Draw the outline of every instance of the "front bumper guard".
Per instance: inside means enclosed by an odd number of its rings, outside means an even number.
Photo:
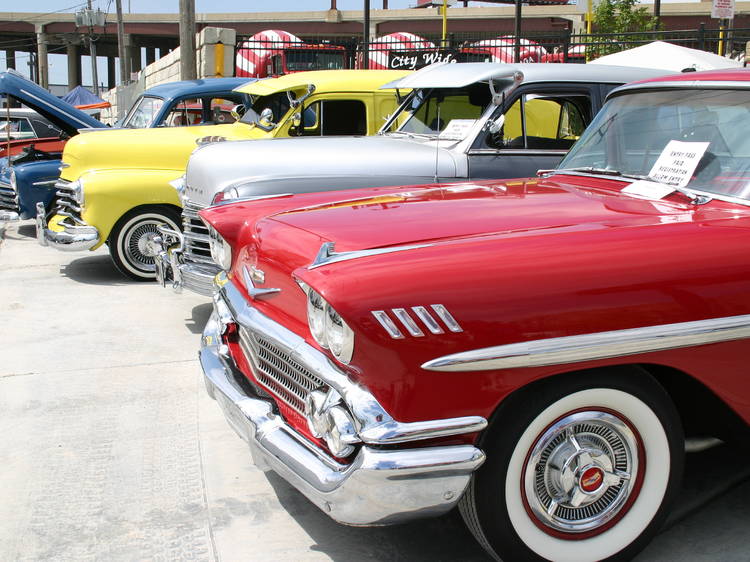
[[[152,241],[157,245],[155,254],[156,276],[157,281],[163,288],[170,284],[176,293],[181,293],[184,288],[205,296],[211,296],[213,292],[213,281],[220,268],[207,265],[195,264],[186,261],[184,257],[185,243],[183,233],[164,227],[158,227],[161,235]]]
[[[62,251],[80,251],[87,250],[99,243],[100,239],[99,232],[95,227],[87,225],[63,225],[64,231],[54,231],[47,228],[46,213],[43,203],[39,202],[36,206],[37,213],[36,218],[36,234],[38,243],[42,246],[50,246]]]
[[[208,322],[203,335],[200,359],[208,394],[218,402],[229,424],[249,446],[254,462],[259,468],[276,472],[336,521],[351,525],[376,525],[398,523],[418,518],[440,515],[452,509],[461,497],[474,471],[484,462],[485,454],[472,445],[458,445],[417,448],[383,449],[364,442],[350,465],[340,464],[304,438],[275,413],[270,402],[249,393],[238,381],[242,379],[220,338],[223,322],[221,310],[215,310]],[[480,418],[475,428],[485,427],[486,421]],[[460,419],[438,420],[451,423]],[[379,435],[386,441],[387,432]]]

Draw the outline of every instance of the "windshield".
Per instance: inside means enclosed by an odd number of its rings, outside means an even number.
[[[477,83],[461,88],[440,88],[415,90],[405,100],[398,112],[383,131],[419,134],[449,136],[452,129],[463,130],[480,118],[491,101],[491,93],[486,83]]]
[[[273,116],[272,122],[278,124],[288,111],[290,107],[289,101],[286,91],[276,93],[266,96],[259,96],[253,97],[251,104],[242,117],[241,122],[249,124],[256,124],[262,111],[267,108],[272,110]]]
[[[287,70],[291,72],[313,70],[336,69],[340,69],[344,68],[344,53],[340,51],[307,50],[288,50],[286,53],[286,62]]]
[[[679,90],[644,91],[621,95],[608,102],[559,166],[559,169],[593,168],[593,174],[598,172],[652,179],[669,186],[746,199],[750,199],[750,119],[750,90],[690,89]]]
[[[164,103],[163,99],[154,97],[144,96],[136,103],[121,125],[126,128],[146,128],[151,126]]]

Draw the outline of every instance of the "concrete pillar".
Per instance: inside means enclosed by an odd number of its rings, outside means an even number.
[[[68,84],[68,89],[72,91],[76,86],[81,84],[81,59],[78,44],[69,44],[66,46],[67,58]]]
[[[124,34],[123,37],[124,48],[123,51],[125,55],[124,58],[124,63],[121,63],[121,69],[124,69],[126,75],[120,77],[121,83],[125,84],[130,82],[130,76],[132,71],[131,60],[131,51],[130,47],[132,38],[130,34]]]
[[[130,73],[136,73],[142,69],[142,64],[141,47],[136,45],[133,40],[131,35],[131,44],[129,45],[130,67]]]
[[[6,69],[16,69],[15,50],[11,49],[5,49]]]
[[[48,89],[49,85],[48,46],[47,44],[48,38],[44,31],[44,25],[38,23],[35,27],[37,38],[37,56],[38,78],[38,84],[43,88]]]
[[[155,62],[156,58],[156,49],[153,47],[147,47],[146,50],[146,66],[147,66]]]
[[[110,90],[116,87],[115,67],[115,57],[107,57],[107,88]]]

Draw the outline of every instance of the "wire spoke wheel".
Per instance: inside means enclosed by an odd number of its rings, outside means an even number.
[[[155,207],[137,208],[123,216],[117,223],[113,229],[109,239],[109,247],[111,256],[119,271],[130,278],[143,281],[155,279],[156,275],[155,259],[159,250],[154,241],[160,234],[158,228],[163,225],[173,230],[180,230],[180,215],[174,208],[166,207]]]

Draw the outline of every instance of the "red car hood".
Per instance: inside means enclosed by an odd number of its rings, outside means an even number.
[[[257,225],[262,233],[262,222],[270,220],[282,223],[334,243],[337,252],[482,236],[519,236],[551,233],[563,229],[596,229],[654,224],[689,220],[694,208],[681,194],[670,196],[670,200],[646,200],[618,193],[625,183],[584,177],[557,176],[551,179],[469,183],[435,186],[429,189],[405,189],[285,211],[266,218]]]

